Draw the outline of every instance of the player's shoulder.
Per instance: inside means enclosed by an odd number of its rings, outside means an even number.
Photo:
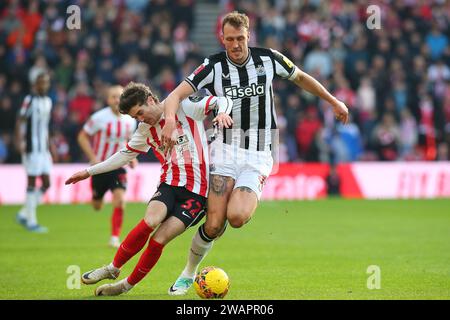
[[[129,115],[127,114],[120,114],[120,119],[126,121],[130,123],[134,123],[137,121]]]
[[[208,57],[209,64],[211,64],[213,65],[219,62],[225,61],[226,59],[226,55],[225,51],[221,51],[221,52],[216,53],[209,56]]]
[[[32,102],[34,96],[31,92],[30,94],[27,94],[23,99],[24,103],[28,103]]]
[[[151,126],[150,125],[143,122],[139,122],[136,132],[137,132],[143,135],[148,135],[148,134],[150,131]]]
[[[93,113],[92,112],[91,118],[95,118],[104,119],[104,117],[109,117],[112,113],[109,107],[107,106],[98,110]]]
[[[203,100],[206,96],[202,95],[191,95],[181,101],[181,105],[187,105],[193,103],[197,103]]]
[[[263,56],[273,56],[273,49],[269,48],[259,47],[250,47],[250,49],[251,53],[256,55]]]

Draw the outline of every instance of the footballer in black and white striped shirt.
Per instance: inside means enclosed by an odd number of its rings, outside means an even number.
[[[180,101],[204,87],[212,95],[230,97],[233,101],[231,116],[234,123],[232,128],[223,130],[221,135],[210,144],[211,162],[210,192],[209,190],[207,218],[193,239],[187,265],[173,286],[169,290],[169,294],[184,294],[188,289],[199,264],[212,245],[212,241],[223,233],[227,222],[233,227],[239,228],[249,221],[256,209],[265,183],[272,170],[273,161],[271,150],[277,142],[273,137],[277,127],[272,82],[276,76],[289,80],[299,87],[327,101],[332,107],[337,119],[345,124],[348,119],[348,110],[344,103],[336,99],[315,79],[301,70],[280,52],[269,48],[249,48],[248,44],[250,37],[248,16],[237,12],[230,12],[223,18],[221,39],[226,51],[210,56],[165,99],[165,126],[162,133],[162,141],[169,147],[175,142],[173,134],[176,126],[175,115]]]
[[[17,125],[17,141],[22,156],[22,160],[27,176],[27,185],[26,196],[24,205],[17,215],[17,222],[21,224],[30,231],[40,233],[46,233],[48,229],[38,224],[37,220],[36,209],[40,202],[42,196],[50,186],[50,181],[49,176],[52,166],[52,159],[49,148],[49,126],[51,117],[52,101],[47,95],[50,85],[50,80],[49,76],[45,71],[37,75],[33,85],[33,92],[25,97],[24,101],[20,109]],[[36,188],[36,178],[41,177],[42,183],[40,188]]]

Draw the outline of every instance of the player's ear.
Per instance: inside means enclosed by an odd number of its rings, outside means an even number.
[[[147,100],[147,105],[150,105],[155,104],[155,101],[152,96],[149,96]]]
[[[223,30],[220,35],[220,39],[222,44],[225,45],[224,42],[224,37]]]

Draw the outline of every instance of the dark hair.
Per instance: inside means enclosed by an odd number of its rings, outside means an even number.
[[[150,88],[144,84],[140,83],[130,82],[124,89],[124,90],[120,97],[119,108],[119,112],[123,114],[128,114],[131,108],[137,105],[140,106],[147,102],[148,97],[152,97],[159,104],[159,100],[157,96],[153,94]]]
[[[247,15],[243,13],[240,13],[236,11],[234,11],[225,15],[225,16],[222,21],[222,32],[223,32],[225,24],[229,24],[235,28],[239,29],[239,28],[243,27],[249,30],[249,19]]]
[[[42,71],[39,71],[37,75],[35,77],[33,83],[36,84],[40,78],[47,77],[49,77],[50,76],[48,72],[44,70],[40,70]]]

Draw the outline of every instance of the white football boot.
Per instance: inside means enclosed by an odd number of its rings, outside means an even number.
[[[120,273],[120,269],[115,269],[108,266],[103,266],[103,267],[89,271],[83,274],[81,278],[82,282],[85,284],[89,285],[94,284],[102,280],[107,279],[117,279]]]
[[[193,278],[184,277],[180,276],[181,277],[178,277],[174,284],[169,288],[168,293],[170,295],[185,295],[193,283]]]
[[[115,283],[107,284],[102,285],[97,288],[96,287],[95,294],[97,296],[116,296],[129,291],[132,287],[132,286],[125,282],[128,280],[126,278],[122,280]]]

